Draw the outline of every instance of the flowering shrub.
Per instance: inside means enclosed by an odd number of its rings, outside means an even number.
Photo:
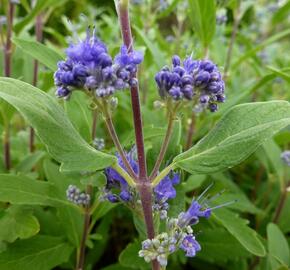
[[[290,112],[289,97],[289,58],[287,53],[289,32],[287,13],[289,2],[265,3],[254,1],[177,0],[147,1],[114,0],[115,9],[110,1],[86,2],[63,5],[66,1],[11,1],[0,6],[0,43],[3,47],[3,75],[0,79],[0,129],[3,134],[3,163],[0,167],[0,270],[100,269],[104,270],[145,269],[254,269],[280,270],[290,268],[289,251],[289,168],[290,164],[289,139]],[[62,19],[69,9],[72,22]]]

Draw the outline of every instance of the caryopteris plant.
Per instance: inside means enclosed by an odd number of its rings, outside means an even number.
[[[87,27],[85,38],[78,37],[76,33],[54,71],[54,88],[56,97],[20,80],[9,78],[9,74],[0,79],[0,98],[15,108],[31,126],[40,140],[34,146],[44,144],[48,154],[38,177],[44,177],[47,181],[34,180],[33,176],[38,168],[31,166],[24,176],[20,166],[16,166],[11,172],[0,176],[0,200],[5,206],[3,213],[5,222],[0,223],[0,270],[28,269],[32,270],[67,269],[85,270],[93,268],[110,236],[108,229],[113,216],[108,212],[120,203],[132,212],[132,221],[121,219],[120,223],[134,224],[138,233],[133,244],[129,245],[121,254],[119,263],[105,269],[181,269],[177,261],[185,262],[184,257],[212,257],[214,262],[215,254],[209,254],[210,244],[217,246],[225,238],[228,253],[236,248],[242,251],[236,256],[246,260],[254,255],[253,267],[259,263],[259,258],[266,255],[266,249],[260,236],[239,217],[228,209],[247,208],[253,205],[242,196],[230,197],[210,182],[197,192],[186,188],[188,178],[197,179],[205,175],[214,174],[216,179],[224,177],[221,172],[240,164],[275,134],[290,125],[290,104],[286,101],[253,102],[228,107],[222,111],[223,115],[209,132],[203,132],[202,138],[193,146],[192,129],[189,137],[189,148],[185,151],[180,146],[172,152],[171,145],[178,141],[187,127],[182,118],[188,109],[193,115],[192,121],[199,116],[212,120],[226,102],[227,88],[220,68],[208,56],[209,44],[213,34],[199,36],[204,48],[204,58],[197,59],[185,50],[179,49],[181,57],[176,54],[163,61],[166,65],[157,69],[150,79],[154,84],[155,105],[166,117],[158,143],[152,138],[152,149],[144,142],[148,140],[147,126],[143,126],[144,113],[140,103],[141,84],[144,68],[139,69],[148,54],[135,49],[131,30],[128,0],[114,0],[122,38],[104,42],[100,39],[94,26]],[[270,240],[275,232],[284,244],[284,239],[276,225],[284,208],[289,186],[286,179],[290,159],[289,150],[280,155],[285,164],[281,174],[281,195],[271,224],[266,228]],[[76,125],[69,114],[71,108],[75,114],[86,114],[86,119],[91,127],[89,140]],[[115,124],[122,127],[122,121],[133,123],[132,140],[121,139]],[[204,16],[202,9],[211,7],[212,0],[205,4],[200,1],[189,1],[191,8],[200,8],[199,16]],[[129,104],[129,113],[121,120],[115,118],[116,113],[123,108],[119,104]],[[40,152],[32,152],[30,158],[22,167],[38,155],[42,158],[46,155],[43,148]],[[16,38],[14,42],[27,51],[24,41]],[[109,133],[109,140],[96,136],[96,126],[98,134]],[[44,54],[50,50],[35,42]],[[50,63],[42,54],[38,60],[42,63]],[[184,200],[186,190],[191,192],[189,201]],[[115,238],[121,237],[123,232],[116,230]],[[192,18],[198,34],[197,18]],[[106,148],[110,141],[115,145],[112,149]],[[161,1],[163,5],[160,13],[169,8]],[[271,245],[267,252],[276,255]],[[258,209],[252,209],[251,214],[260,213]],[[7,171],[10,167],[6,157],[5,164]],[[138,6],[143,1],[131,1]],[[210,31],[205,25],[200,31]],[[227,59],[227,79],[230,66]],[[42,10],[39,18],[46,18]],[[11,236],[9,232],[6,226],[11,226]],[[90,108],[85,113],[82,108]],[[6,230],[5,238],[1,230]]]

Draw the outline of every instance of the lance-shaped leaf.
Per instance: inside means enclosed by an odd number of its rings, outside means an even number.
[[[276,224],[270,223],[269,223],[267,227],[268,248],[269,252],[269,258],[272,269],[279,269],[279,267],[284,266],[290,266],[290,257],[289,246],[285,237],[278,226]]]
[[[290,106],[289,102],[283,101],[272,101],[270,102],[261,102],[238,105],[229,110],[222,118],[212,131],[198,143],[193,147],[175,158],[173,162],[174,166],[181,168],[193,174],[206,174],[224,170],[240,163],[256,150],[262,144],[276,133],[290,124]]]
[[[29,270],[36,269],[47,270],[54,269],[56,266],[68,261],[73,249],[69,244],[65,242],[62,238],[50,236],[39,235],[30,239],[18,241],[11,245],[9,247],[6,251],[0,254],[0,270]]]
[[[266,252],[264,247],[259,238],[258,234],[254,230],[247,226],[249,220],[242,219],[237,215],[228,210],[224,209],[219,209],[213,213],[214,218],[225,227],[228,232],[237,239],[244,248],[253,254],[257,256],[265,256]]]
[[[205,48],[209,45],[215,33],[216,21],[216,15],[215,11],[216,9],[214,0],[189,0],[189,18],[191,19],[193,26],[194,30]]]
[[[61,169],[64,171],[91,171],[100,170],[113,164],[116,160],[114,156],[102,153],[92,147],[80,136],[66,116],[64,111],[54,98],[40,90],[28,84],[21,81],[9,78],[0,78],[0,98],[2,98],[16,108],[24,117],[35,130],[42,141],[47,147],[49,153],[58,161],[62,163]]]
[[[27,177],[23,175],[0,174],[0,202],[8,202],[13,204],[24,205],[34,205],[53,206],[57,207],[61,206],[66,207],[73,207],[77,209],[77,206],[71,203],[67,200],[59,198],[54,185],[50,183],[42,181],[35,180]]]
[[[40,62],[53,71],[57,70],[57,62],[61,60],[63,60],[63,56],[59,54],[59,53],[48,47],[44,45],[39,42],[32,40],[23,39],[17,38],[13,38],[13,43],[20,48],[26,53],[28,54]]]

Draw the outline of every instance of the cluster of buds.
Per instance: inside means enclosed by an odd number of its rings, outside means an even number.
[[[180,227],[178,219],[167,219],[167,232],[162,233],[158,235],[153,239],[147,239],[142,242],[142,248],[139,252],[139,256],[144,258],[145,262],[149,262],[153,260],[157,260],[161,266],[165,267],[167,265],[168,257],[171,254],[180,249],[186,252],[186,257],[194,257],[201,248],[199,244],[195,239],[192,228],[190,226]]]
[[[80,189],[73,185],[69,185],[69,186],[66,192],[67,198],[67,199],[75,204],[83,206],[89,206],[91,200],[90,195],[80,191]]]
[[[122,90],[128,88],[136,83],[135,75],[137,70],[137,65],[141,63],[143,59],[143,55],[139,52],[131,51],[124,45],[121,47],[120,52],[113,60],[108,51],[106,45],[97,38],[94,34],[91,37],[89,29],[88,31],[86,39],[76,44],[71,44],[66,51],[67,59],[58,63],[58,69],[54,75],[55,85],[57,86],[56,95],[65,99],[69,98],[73,90],[83,90],[90,93],[96,97],[96,98],[109,96],[113,94],[118,90]]]
[[[166,218],[166,231],[158,235],[153,239],[148,239],[142,242],[142,248],[139,252],[139,256],[144,258],[146,262],[156,260],[163,266],[167,265],[168,256],[179,249],[184,250],[186,257],[194,257],[197,252],[201,250],[201,247],[195,238],[192,227],[198,223],[200,218],[208,218],[211,216],[212,210],[233,203],[231,202],[209,208],[207,203],[221,194],[220,192],[210,199],[204,198],[205,195],[212,185],[210,185],[198,198],[193,200],[187,211],[179,214],[178,218]]]
[[[220,72],[215,64],[209,60],[194,60],[190,57],[186,58],[182,65],[179,56],[175,55],[172,59],[172,68],[166,67],[162,68],[162,70],[156,74],[155,78],[161,98],[172,97],[175,101],[182,100],[194,100],[199,104],[213,112],[217,111],[218,107],[217,103],[225,102],[225,93],[224,95],[225,85]]]
[[[94,148],[100,151],[101,149],[102,151],[105,147],[105,142],[103,138],[96,138],[92,141],[94,142],[92,143]]]

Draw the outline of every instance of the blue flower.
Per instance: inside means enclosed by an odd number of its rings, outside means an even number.
[[[188,226],[194,225],[198,223],[200,217],[208,218],[211,216],[212,210],[223,207],[224,206],[229,205],[235,202],[236,202],[236,200],[228,202],[225,203],[217,206],[211,207],[208,206],[208,203],[212,200],[216,198],[221,195],[223,191],[218,193],[209,199],[208,198],[204,198],[205,195],[212,186],[214,184],[210,184],[201,194],[197,199],[193,199],[191,204],[187,211],[185,212],[180,213],[178,217],[178,225],[182,228]]]
[[[179,184],[180,180],[180,176],[178,173],[174,173],[171,179],[169,175],[168,175],[161,180],[160,182],[154,189],[155,196],[157,201],[165,201],[168,199],[172,199],[176,197],[176,191],[174,187],[174,185],[175,185]]]
[[[143,55],[137,51],[128,52],[126,46],[122,46],[119,54],[115,57],[114,62],[108,51],[106,45],[93,35],[91,37],[89,29],[88,31],[86,39],[75,44],[70,44],[66,51],[67,59],[58,63],[58,69],[54,75],[55,84],[57,87],[56,96],[68,99],[74,90],[82,90],[91,92],[96,98],[105,97],[113,94],[118,90],[123,90],[136,83],[134,79],[137,69],[137,65],[141,63],[143,59]]]
[[[120,52],[115,58],[114,62],[120,66],[121,67],[125,67],[131,65],[136,65],[140,64],[143,60],[143,54],[137,51],[135,51],[129,52],[127,47],[124,45],[122,46],[121,47]]]
[[[172,68],[166,67],[162,68],[161,71],[156,74],[155,78],[161,98],[171,97],[176,101],[185,99],[186,100],[192,100],[195,95],[194,101],[198,101],[203,107],[207,107],[211,112],[215,112],[218,108],[217,103],[225,102],[225,96],[224,92],[225,86],[220,73],[216,65],[209,60],[194,60],[190,57],[186,58],[182,64],[179,56],[175,55],[172,59]]]
[[[203,206],[198,203],[197,201],[193,200],[189,208],[185,213],[181,213],[178,218],[179,220],[179,226],[182,227],[189,225],[194,225],[197,223],[198,223],[200,217],[202,217],[209,218],[211,214],[211,210],[210,208],[206,208],[203,210],[202,211]]]
[[[105,191],[106,194],[105,197],[112,202],[118,201],[114,195],[112,198],[112,194],[114,194],[120,199],[125,202],[130,202],[133,198],[132,192],[130,189],[128,184],[122,176],[112,168],[109,167],[105,169],[105,173],[107,180]],[[160,212],[165,218],[167,213],[164,213],[168,210],[169,204],[165,201],[176,197],[176,190],[174,189],[174,185],[178,184],[180,180],[180,175],[177,173],[173,173],[172,175],[168,175],[163,178],[158,185],[154,188],[155,202],[153,209]],[[139,167],[137,162],[135,158],[135,149],[133,148],[130,152],[126,154],[127,159],[132,168],[134,172],[138,175],[139,171]],[[125,171],[126,169],[120,156],[117,153],[118,163]]]
[[[105,169],[105,174],[107,179],[107,183],[105,189],[105,194],[106,192],[105,198],[109,200],[110,202],[114,203],[119,201],[120,200],[125,201],[123,202],[128,202],[132,200],[132,194],[128,184],[124,178],[117,172],[113,169],[113,168],[109,167]],[[134,159],[133,157],[134,153],[134,149],[133,148],[126,156],[126,157],[135,173],[138,174],[139,168],[137,163]],[[118,159],[118,163],[125,171],[126,169],[120,156],[117,154]],[[118,192],[118,194],[113,194],[112,191]]]
[[[192,235],[187,235],[182,241],[180,248],[186,252],[186,256],[189,257],[193,257],[197,254],[195,253],[201,250],[201,248],[198,242],[196,241],[194,236]]]
[[[281,153],[281,158],[287,166],[290,166],[290,151],[288,150],[285,151]]]

